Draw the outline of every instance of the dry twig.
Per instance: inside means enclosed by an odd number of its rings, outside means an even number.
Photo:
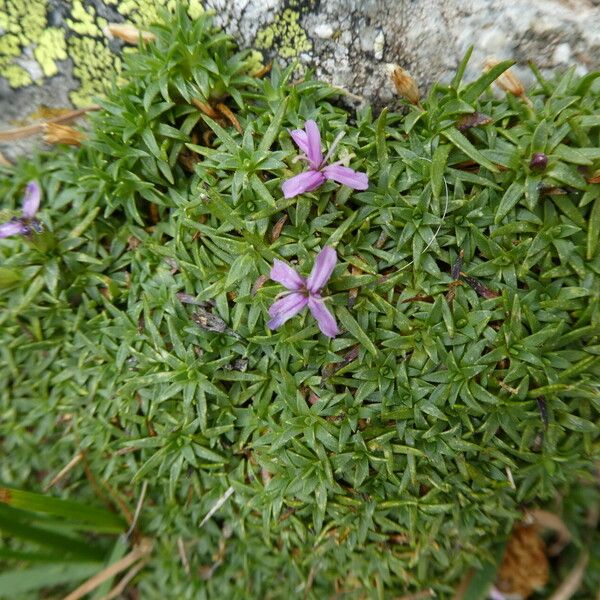
[[[101,110],[99,105],[93,105],[86,108],[69,111],[64,114],[48,120],[32,125],[17,128],[0,132],[0,142],[12,141],[43,133],[48,124],[64,124],[86,115],[88,112]]]
[[[69,473],[82,459],[84,455],[80,452],[77,452],[71,460],[52,478],[52,480],[43,487],[43,491],[46,492]]]
[[[119,560],[101,571],[89,579],[72,592],[66,596],[63,600],[79,600],[95,589],[104,582],[112,578],[121,572],[127,569],[139,560],[147,556],[151,553],[153,546],[153,542],[145,537],[129,553]]]
[[[581,552],[581,554],[577,562],[564,580],[555,592],[550,596],[549,600],[569,600],[579,588],[582,582],[589,558],[587,551]]]

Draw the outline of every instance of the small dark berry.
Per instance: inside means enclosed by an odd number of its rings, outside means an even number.
[[[539,152],[533,154],[529,164],[530,169],[540,171],[542,171],[546,169],[548,161],[548,158],[546,154]]]

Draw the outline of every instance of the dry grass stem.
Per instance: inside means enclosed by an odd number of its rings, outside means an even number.
[[[58,482],[62,479],[83,459],[83,455],[80,451],[74,455],[74,457],[51,479],[52,480],[43,487],[43,491],[46,492]]]
[[[65,124],[84,116],[89,112],[101,110],[99,105],[93,105],[86,108],[69,111],[61,115],[37,124],[26,126],[0,132],[0,142],[12,141],[21,139],[38,134],[43,133],[48,124]]]
[[[89,579],[72,592],[63,598],[63,600],[79,600],[95,589],[104,582],[125,570],[142,558],[147,557],[151,552],[153,547],[153,543],[150,539],[145,538],[126,555],[118,561],[107,567]]]

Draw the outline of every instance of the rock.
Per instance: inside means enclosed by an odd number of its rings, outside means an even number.
[[[328,23],[323,23],[316,26],[314,30],[314,35],[321,39],[329,39],[333,36],[334,30]]]
[[[298,61],[301,68],[313,68],[318,76],[378,106],[390,102],[395,94],[387,73],[389,63],[398,64],[410,72],[424,91],[435,80],[447,81],[451,78],[460,59],[471,44],[476,46],[465,78],[472,79],[479,73],[486,57],[513,58],[519,62],[514,71],[527,83],[534,81],[526,65],[530,59],[545,71],[576,64],[579,74],[600,68],[600,2],[596,0],[531,0],[525,3],[509,0],[348,0],[207,0],[189,0],[189,12],[193,16],[202,11],[202,6],[215,12],[216,22],[236,38],[241,46],[259,48],[269,60]],[[156,8],[167,4],[166,0],[47,0],[14,0],[0,17],[0,31],[5,42],[0,48],[0,128],[10,127],[15,119],[24,119],[38,109],[40,101],[49,106],[87,105],[110,84],[119,65],[120,42],[106,39],[103,30],[108,22],[128,21],[140,26],[156,17]],[[0,151],[11,155],[11,148],[0,147]]]

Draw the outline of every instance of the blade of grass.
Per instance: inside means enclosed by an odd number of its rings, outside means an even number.
[[[104,553],[99,547],[93,547],[83,539],[65,535],[53,530],[24,522],[22,516],[6,507],[0,507],[0,530],[9,535],[41,545],[53,548],[58,553],[62,553],[62,557],[76,555],[94,560],[102,560]]]
[[[67,518],[71,521],[78,521],[88,524],[90,528],[99,531],[121,533],[125,528],[125,523],[120,517],[109,511],[84,504],[40,494],[6,487],[1,487],[0,492],[0,502],[15,508]]]
[[[76,583],[89,576],[98,569],[98,563],[92,563],[51,565],[8,571],[0,575],[0,590],[4,598],[14,598],[35,597],[32,593],[52,586]]]

